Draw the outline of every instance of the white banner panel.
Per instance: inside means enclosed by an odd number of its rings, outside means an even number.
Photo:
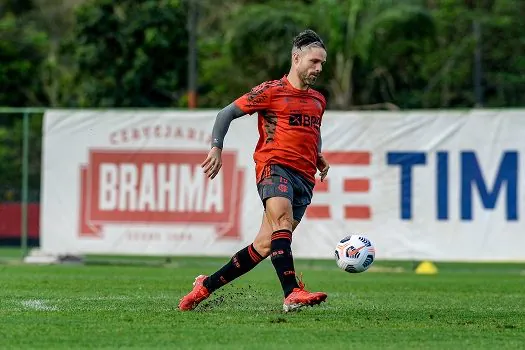
[[[481,110],[477,111],[422,111],[406,113],[378,112],[326,112],[322,123],[323,151],[332,166],[327,181],[316,185],[312,205],[294,234],[293,248],[295,257],[332,258],[336,241],[350,233],[363,233],[375,242],[378,259],[430,259],[440,261],[525,261],[525,231],[521,224],[523,215],[520,174],[523,163],[520,155],[525,149],[525,110]],[[263,209],[256,190],[253,151],[258,138],[256,116],[246,116],[233,122],[226,137],[222,171],[212,182],[206,179],[200,166],[209,149],[210,135],[217,111],[149,111],[49,110],[45,116],[42,171],[41,250],[54,254],[87,253],[170,255],[213,255],[228,256],[252,242],[259,228]]]

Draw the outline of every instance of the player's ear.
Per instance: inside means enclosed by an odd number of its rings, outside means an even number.
[[[299,63],[300,59],[299,51],[298,53],[297,51],[292,54],[292,61],[296,66]]]

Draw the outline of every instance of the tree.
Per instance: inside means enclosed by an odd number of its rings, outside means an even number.
[[[263,80],[276,78],[287,72],[290,62],[290,50],[293,37],[306,28],[311,28],[319,32],[328,46],[328,61],[318,86],[328,97],[329,109],[353,109],[356,104],[365,104],[374,99],[373,93],[376,88],[374,84],[357,85],[366,92],[356,94],[356,76],[362,77],[355,69],[371,70],[371,74],[365,74],[365,79],[377,82],[380,91],[391,79],[391,73],[386,70],[380,58],[400,61],[420,52],[420,42],[434,35],[434,23],[429,13],[415,2],[407,1],[402,3],[380,0],[373,1],[357,0],[316,0],[308,2],[275,2],[245,5],[232,11],[227,20],[228,26],[221,29],[221,35],[208,37],[201,47],[204,56],[202,62],[203,82],[210,82],[207,96],[214,96],[211,101],[218,101],[227,93],[230,99]],[[393,52],[397,50],[394,56],[378,55],[380,50]],[[414,26],[425,30],[413,31]],[[376,72],[386,72],[380,76]],[[383,96],[386,100],[392,97]],[[228,102],[222,99],[221,104]]]
[[[18,16],[27,12],[32,9],[32,0],[0,0],[0,16],[2,17],[8,13]]]
[[[494,0],[486,5],[485,9],[477,9],[481,24],[482,65],[483,66],[485,106],[492,107],[525,106],[525,27],[522,22],[525,17],[525,2],[521,1],[517,2],[512,0]]]
[[[315,11],[312,16],[318,16],[327,20],[317,22],[320,31],[326,39],[329,50],[329,72],[325,73],[330,99],[329,107],[335,109],[350,109],[376,102],[394,102],[394,92],[400,79],[395,79],[392,68],[396,68],[397,78],[402,78],[399,73],[413,56],[423,53],[424,46],[420,44],[434,35],[434,21],[429,13],[415,1],[396,2],[381,0],[372,1],[360,0],[318,0],[312,8]],[[374,88],[378,91],[374,97]],[[408,71],[404,75],[406,79]]]
[[[228,2],[225,9],[218,14],[214,11],[212,6],[206,7],[207,3],[203,3],[200,32],[200,78],[203,96],[200,100],[206,106],[215,106],[227,104],[234,98],[265,80],[279,78],[288,71],[291,57],[291,48],[293,37],[306,28],[311,19],[306,11],[305,1],[292,1],[288,2],[276,1],[265,2],[253,1]]]
[[[38,79],[39,73],[46,55],[46,50],[48,42],[48,38],[45,32],[38,30],[32,22],[23,22],[9,12],[0,19],[0,82],[0,105],[4,106],[17,107],[45,105],[46,101]]]
[[[10,119],[12,125],[0,125],[0,202],[6,199],[11,200],[20,200],[20,194],[22,175],[22,142],[24,137],[22,124],[23,120],[21,114]],[[29,158],[28,178],[30,193],[30,199],[34,201],[38,199],[38,191],[40,187],[41,143],[42,116],[34,114],[30,116],[30,123],[29,143],[30,147]]]
[[[74,59],[77,65],[76,81],[78,88],[72,104],[82,107],[171,107],[181,105],[186,91],[187,73],[187,49],[186,10],[183,2],[178,0],[121,0],[117,1],[107,0],[95,0],[80,7],[77,16],[77,22],[74,34],[68,45],[74,52]]]
[[[69,50],[64,50],[62,44],[67,40],[75,25],[75,10],[82,4],[87,2],[87,0],[33,0],[33,9],[24,15],[23,19],[33,22],[38,28],[46,33],[48,37],[48,44],[45,51],[46,55],[40,68],[38,77],[48,106],[53,107],[59,107],[68,104],[69,96],[70,92],[74,89],[73,79],[75,66],[71,59]]]

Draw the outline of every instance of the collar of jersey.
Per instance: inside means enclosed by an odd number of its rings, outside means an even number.
[[[298,89],[293,86],[289,81],[287,77],[287,74],[285,74],[282,78],[281,80],[288,86],[293,90],[300,93],[308,93],[310,88],[309,86],[306,90],[304,90]]]

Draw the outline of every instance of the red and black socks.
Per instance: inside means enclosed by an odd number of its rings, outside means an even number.
[[[252,269],[264,259],[254,248],[252,243],[238,252],[233,256],[229,262],[216,272],[207,278],[203,283],[210,293],[246,273]]]
[[[292,234],[291,230],[283,229],[282,230],[278,230],[272,233],[271,240],[271,260],[281,283],[285,297],[287,297],[294,289],[299,287],[296,278],[292,253],[291,248]]]

